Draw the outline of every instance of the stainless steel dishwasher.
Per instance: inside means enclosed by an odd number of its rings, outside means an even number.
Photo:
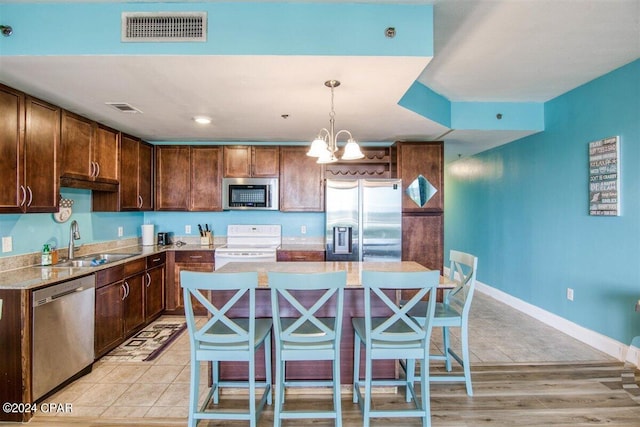
[[[35,401],[94,362],[95,285],[95,277],[90,275],[37,290],[32,293],[33,316],[32,353],[32,399]]]

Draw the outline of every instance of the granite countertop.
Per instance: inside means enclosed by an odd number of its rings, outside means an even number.
[[[32,265],[0,272],[0,289],[19,290],[31,290],[75,278],[91,274],[101,270],[151,255],[168,251],[212,251],[224,245],[224,241],[214,240],[214,245],[208,246],[201,245],[194,239],[185,241],[188,243],[180,245],[173,244],[164,246],[143,246],[138,244],[129,246],[124,246],[111,249],[78,254],[78,258],[95,253],[131,253],[135,255],[125,259],[91,267],[61,267]],[[279,250],[301,250],[324,251],[323,243],[313,242],[285,242]]]

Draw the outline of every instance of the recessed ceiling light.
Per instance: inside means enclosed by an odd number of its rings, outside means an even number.
[[[211,122],[211,118],[206,116],[197,116],[193,117],[193,119],[196,123],[205,125],[206,124],[210,124]]]

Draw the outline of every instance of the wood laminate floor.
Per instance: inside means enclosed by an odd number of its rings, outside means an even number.
[[[473,427],[490,426],[640,426],[640,372],[566,335],[482,294],[477,294],[471,309],[470,323],[474,396],[468,397],[461,383],[437,383],[431,385],[432,425]],[[155,361],[131,363],[97,362],[92,373],[79,379],[48,399],[47,402],[71,404],[72,411],[55,414],[38,413],[28,424],[36,426],[74,426],[79,427],[104,426],[186,426],[189,380],[189,356],[188,337],[185,333]],[[343,393],[343,426],[362,426],[360,414],[349,393]],[[309,405],[330,407],[330,396],[315,394],[311,396],[289,396],[288,404],[305,408]],[[375,395],[374,406],[378,408],[404,404],[404,393]],[[371,426],[420,426],[417,419],[377,419]],[[332,422],[324,420],[292,420],[283,426],[332,426]],[[261,417],[259,426],[273,426],[273,411],[269,406]],[[247,422],[203,422],[200,427],[227,426],[247,426]],[[245,405],[245,400],[228,396],[223,403],[228,406]],[[439,331],[434,330],[432,348],[439,347],[441,340]],[[432,362],[432,370],[443,369],[437,362]]]

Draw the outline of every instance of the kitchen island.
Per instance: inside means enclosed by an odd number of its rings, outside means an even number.
[[[362,270],[406,272],[426,271],[430,270],[414,261],[403,261],[401,262],[317,262],[229,263],[218,269],[215,273],[247,272],[256,271],[258,275],[259,288],[256,293],[256,317],[271,317],[270,292],[268,284],[268,272],[309,273],[307,274],[347,270],[347,279],[342,324],[341,353],[341,381],[343,385],[350,385],[353,381],[353,345],[354,341],[351,317],[364,317],[364,291],[362,287]],[[287,379],[331,379],[331,362],[302,362],[290,362],[287,366]],[[246,363],[222,363],[221,372],[222,377],[229,380],[237,380],[246,379]],[[396,364],[392,361],[374,361],[374,378],[394,378],[398,373]],[[242,317],[248,315],[248,306],[239,305],[228,315]],[[372,314],[388,314],[383,305],[375,305]],[[449,279],[441,277],[441,288],[450,288],[454,285]],[[264,378],[263,366],[257,366],[256,373],[259,378]],[[316,301],[311,293],[307,302]],[[297,316],[297,312],[293,311],[290,316]],[[258,355],[256,360],[261,360],[262,356]]]

